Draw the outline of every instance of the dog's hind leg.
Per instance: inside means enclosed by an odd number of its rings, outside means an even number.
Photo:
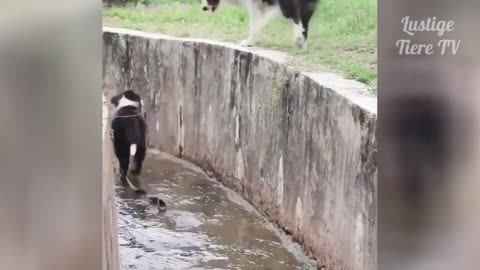
[[[309,30],[305,29],[303,24],[302,24],[298,19],[296,23],[294,19],[293,24],[293,36],[295,44],[296,44],[297,48],[302,49],[306,49],[306,39],[308,31]]]
[[[275,16],[280,14],[280,11],[278,7],[266,7],[263,9],[257,4],[252,1],[248,4],[249,22],[249,30],[248,39],[241,41],[240,46],[254,46],[257,42],[261,33],[264,28],[271,20]]]
[[[145,195],[146,193],[141,186],[138,178],[138,174],[135,173],[138,168],[136,164],[134,156],[130,156],[129,158],[129,162],[132,167],[126,174],[124,178],[124,184],[127,185],[138,194],[140,194]]]
[[[122,184],[126,184],[127,178],[126,180],[129,167],[129,157],[127,156],[121,156],[120,158],[119,156],[120,174],[120,179],[122,183]]]
[[[308,2],[305,6],[300,6],[300,17],[293,20],[294,26],[294,41],[297,47],[301,49],[307,49],[307,42],[309,27],[309,23],[315,11],[316,5],[316,0],[312,0]]]
[[[298,19],[293,19],[294,41],[298,49],[306,49],[307,47],[308,29],[309,21],[311,17],[313,14],[313,12],[309,12],[302,14],[302,16]]]

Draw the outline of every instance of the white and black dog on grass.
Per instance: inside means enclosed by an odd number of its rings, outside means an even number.
[[[298,48],[306,49],[306,42],[308,37],[309,25],[310,20],[316,9],[318,0],[202,0],[203,11],[215,11],[219,6],[222,1],[232,4],[241,4],[247,8],[249,16],[249,31],[248,38],[240,43],[243,46],[254,46],[258,40],[259,36],[266,25],[273,17],[281,14],[286,18],[291,20],[293,24],[294,34],[294,41]]]

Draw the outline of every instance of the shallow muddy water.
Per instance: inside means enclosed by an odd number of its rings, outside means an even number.
[[[236,193],[224,187],[217,181],[208,177],[197,167],[189,163],[177,159],[163,153],[150,151],[144,165],[143,173],[141,177],[142,185],[147,191],[149,196],[158,196],[167,203],[167,212],[160,212],[143,198],[136,198],[134,194],[119,187],[116,187],[118,211],[119,250],[122,269],[152,270],[157,269],[256,269],[263,270],[316,269],[308,258],[303,253],[298,245],[271,224]]]

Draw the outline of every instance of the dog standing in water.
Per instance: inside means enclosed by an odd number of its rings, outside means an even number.
[[[249,31],[248,38],[240,43],[243,46],[254,46],[258,40],[260,34],[264,28],[272,18],[281,14],[284,17],[291,20],[293,24],[294,34],[294,41],[298,48],[306,49],[306,42],[308,37],[309,25],[310,20],[314,13],[318,2],[318,0],[202,0],[202,9],[205,11],[210,11],[214,12],[219,6],[221,1],[233,4],[241,4],[247,8],[249,16]]]
[[[115,111],[111,123],[113,144],[115,153],[120,165],[120,176],[122,184],[126,184],[138,194],[147,195],[144,190],[135,186],[131,181],[130,176],[137,180],[142,170],[142,166],[146,155],[147,146],[146,139],[147,132],[146,117],[144,110],[144,104],[139,95],[132,90],[128,90],[111,98],[111,102],[115,107]],[[157,197],[149,197],[150,204],[155,204],[159,211],[166,211],[166,205],[164,201]]]
[[[141,172],[144,159],[146,155],[146,131],[147,129],[143,109],[143,102],[138,94],[132,90],[128,90],[111,98],[111,103],[115,106],[115,110],[111,124],[114,150],[120,166],[120,178],[122,183],[126,183],[134,190],[138,193],[146,193],[142,189],[138,188],[134,185],[129,177],[130,176],[136,179]]]

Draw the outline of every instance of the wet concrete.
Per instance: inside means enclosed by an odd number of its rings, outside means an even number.
[[[118,224],[120,251],[120,261],[123,269],[139,269],[143,270],[156,269],[273,269],[277,270],[292,269],[316,269],[311,260],[304,255],[299,245],[293,242],[290,238],[271,224],[252,207],[238,195],[207,176],[198,168],[191,164],[160,152],[150,150],[145,163],[141,181],[149,196],[158,196],[167,202],[167,212],[160,212],[144,198],[139,198],[133,193],[120,187],[116,188],[118,200]]]

